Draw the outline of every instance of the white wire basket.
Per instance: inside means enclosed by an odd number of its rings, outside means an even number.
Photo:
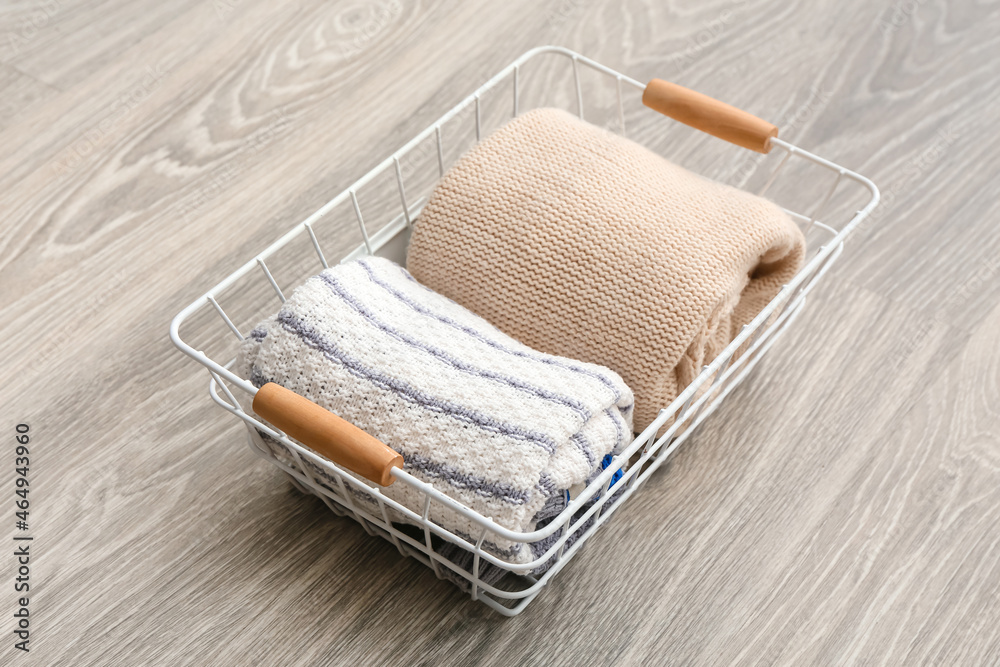
[[[684,144],[689,158],[718,179],[735,162],[734,184],[763,194],[767,191],[805,231],[812,251],[804,267],[738,336],[580,493],[547,525],[531,532],[514,532],[468,508],[395,466],[389,470],[393,482],[409,485],[423,495],[422,508],[405,507],[382,493],[378,485],[364,481],[246,411],[237,397],[245,392],[244,404],[259,390],[232,371],[236,348],[253,326],[284,300],[285,291],[332,264],[376,253],[404,265],[409,233],[436,181],[467,148],[510,117],[537,106],[560,106],[636,141],[674,161],[684,158],[663,148],[673,133],[691,131],[638,103],[647,85],[564,48],[547,46],[525,53],[337,196],[182,310],[171,323],[170,336],[177,347],[209,370],[211,399],[246,424],[250,449],[284,471],[300,490],[318,495],[333,512],[357,519],[367,532],[387,539],[404,555],[419,559],[439,576],[464,585],[473,598],[510,617],[519,613],[743,380],[805,305],[806,297],[843,251],[845,238],[862,223],[879,201],[878,188],[867,178],[774,137],[764,143],[769,155],[747,158],[746,152],[714,139]],[[546,540],[552,545],[533,562],[512,564],[483,549],[496,538],[524,545]],[[475,535],[457,535],[430,520],[432,504],[441,504],[468,519],[480,531]],[[688,124],[734,141],[731,130],[688,111],[671,114]],[[705,97],[719,110],[758,119]],[[291,267],[284,279],[273,269],[281,260]],[[238,317],[231,313],[237,304],[249,305]],[[456,548],[469,557],[463,562],[454,558]],[[222,301],[232,301],[234,307],[223,309]],[[496,582],[497,567],[505,576]]]

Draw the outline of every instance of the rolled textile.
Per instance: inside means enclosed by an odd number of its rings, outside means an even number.
[[[416,282],[403,268],[385,259],[370,257],[327,269],[295,290],[276,315],[264,321],[242,342],[235,369],[257,386],[273,381],[311,400],[375,436],[402,455],[408,472],[509,530],[527,532],[564,500],[566,491],[588,481],[602,469],[602,459],[631,441],[633,395],[621,378],[604,367],[536,352],[507,336],[481,318]],[[429,515],[432,520],[474,543],[481,532],[470,520],[434,501]],[[483,547],[516,564],[534,561],[532,551],[519,542],[490,536]],[[402,482],[381,489],[382,493],[420,515],[425,495]],[[279,442],[264,440],[288,466],[295,461]],[[310,470],[335,492],[340,487],[317,465]],[[372,503],[368,493],[358,490],[349,501]],[[392,512],[391,521],[408,522],[404,513]]]
[[[442,178],[416,222],[408,251],[407,267],[417,280],[487,319],[505,333],[535,349],[606,366],[620,374],[635,393],[634,427],[640,432],[664,409],[801,268],[806,243],[796,224],[773,202],[691,173],[631,141],[555,109],[537,109],[513,119],[465,154]]]

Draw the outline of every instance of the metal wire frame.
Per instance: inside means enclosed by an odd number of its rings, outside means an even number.
[[[786,152],[759,192],[765,193],[792,158],[805,160],[836,174],[834,181],[810,215],[785,209],[801,225],[824,232],[830,237],[789,284],[760,313],[627,448],[614,457],[610,465],[546,527],[530,532],[514,532],[471,510],[401,469],[392,470],[397,482],[412,486],[424,495],[420,513],[385,496],[380,490],[272,429],[243,408],[230,386],[252,398],[257,388],[231,371],[232,361],[223,365],[185,342],[178,331],[188,316],[210,306],[239,341],[244,337],[218,302],[216,296],[256,269],[262,272],[281,303],[285,298],[265,260],[303,233],[307,234],[323,268],[330,266],[313,228],[333,209],[350,198],[364,243],[339,261],[405,247],[409,231],[427,199],[408,199],[400,161],[423,142],[433,136],[439,175],[446,169],[441,128],[469,106],[474,104],[476,140],[482,137],[481,102],[483,95],[508,80],[511,84],[514,116],[520,112],[521,65],[542,54],[557,54],[571,60],[577,112],[583,118],[584,100],[579,67],[586,67],[614,80],[620,132],[625,135],[624,86],[642,91],[646,85],[565,48],[549,46],[528,51],[336,197],[181,311],[171,323],[170,336],[177,347],[210,370],[210,395],[217,404],[246,423],[251,449],[287,473],[297,487],[318,495],[336,514],[352,516],[371,534],[380,534],[394,544],[401,554],[417,558],[442,577],[442,567],[469,582],[471,595],[506,616],[518,615],[600,527],[692,433],[745,377],[799,313],[808,293],[842,253],[844,240],[876,206],[880,195],[875,185],[863,176],[784,141],[773,138],[772,145]],[[395,175],[402,213],[370,235],[357,195],[358,191],[390,168]],[[839,230],[822,221],[833,195],[844,181],[856,182],[870,193],[870,199]],[[558,531],[560,535],[546,552],[530,563],[511,564],[482,548],[489,535],[524,544],[546,539]],[[432,502],[440,504],[466,518],[482,529],[474,542],[445,529],[429,519]],[[474,556],[471,573],[434,550],[433,536],[468,550]],[[480,579],[482,564],[500,567],[515,575],[520,587],[501,589]],[[422,542],[396,528],[389,514],[422,530]],[[287,451],[288,460],[281,460],[261,437],[262,432]],[[621,469],[623,474],[609,493],[612,478]],[[369,508],[357,501],[369,497]],[[530,574],[547,567],[538,577]]]

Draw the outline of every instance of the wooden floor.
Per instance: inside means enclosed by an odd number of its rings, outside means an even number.
[[[31,653],[13,650],[14,558],[0,558],[0,663],[7,665],[607,664],[1000,665],[1000,26],[1000,5],[967,0],[726,1],[594,0],[472,2],[201,0],[197,2],[30,0],[0,4],[0,406],[5,442],[0,500],[4,554],[14,534],[14,424],[31,426]],[[871,177],[883,190],[883,205],[855,237],[804,313],[749,380],[520,616],[505,620],[291,487],[281,474],[247,450],[242,426],[210,403],[204,370],[172,348],[166,327],[178,310],[398,147],[521,52],[545,43],[565,45],[643,80],[661,76],[721,98],[783,125],[782,136]],[[677,147],[693,157],[720,149],[717,141],[686,133]],[[734,180],[739,158],[713,168]]]

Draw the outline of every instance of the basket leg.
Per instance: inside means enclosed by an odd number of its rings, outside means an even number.
[[[314,492],[310,489],[301,484],[300,482],[291,475],[287,473],[284,473],[293,487],[298,491],[309,496],[310,494],[314,495]]]

